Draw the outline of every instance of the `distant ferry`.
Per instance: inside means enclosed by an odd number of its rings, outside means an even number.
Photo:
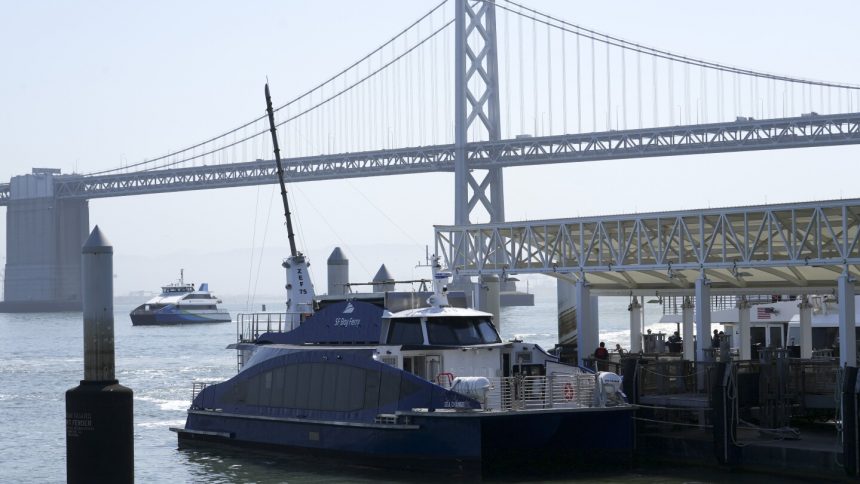
[[[179,282],[162,286],[162,293],[134,309],[130,314],[133,325],[170,325],[206,323],[231,322],[231,317],[229,312],[218,309],[217,304],[222,302],[209,292],[207,283],[202,283],[199,288],[195,290],[194,285],[184,283],[182,271]]]

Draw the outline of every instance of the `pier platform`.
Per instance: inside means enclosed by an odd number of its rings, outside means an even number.
[[[806,424],[798,427],[799,439],[782,439],[755,429],[738,428],[738,440],[740,444],[738,464],[730,466],[729,470],[753,472],[776,476],[814,478],[818,482],[857,482],[847,476],[842,465],[842,450],[838,440],[835,425],[831,422]],[[643,462],[658,463],[675,466],[700,466],[720,468],[715,458],[715,448],[713,434],[710,428],[647,425],[640,426],[637,436],[637,459]]]

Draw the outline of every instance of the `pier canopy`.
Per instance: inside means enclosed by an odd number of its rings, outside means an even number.
[[[585,278],[593,290],[608,293],[650,292],[658,290],[662,293],[690,293],[703,270],[714,291],[736,293],[772,291],[800,293],[834,288],[840,275],[847,269],[853,279],[860,275],[860,246],[860,199],[842,200],[559,219],[435,227],[435,249],[448,269],[463,276],[520,273],[546,274],[569,280]]]

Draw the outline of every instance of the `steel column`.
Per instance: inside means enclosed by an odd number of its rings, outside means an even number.
[[[702,274],[695,282],[695,313],[697,340],[696,361],[707,361],[711,360],[707,356],[705,350],[711,347],[711,319],[710,296],[710,281]]]
[[[642,326],[641,305],[638,301],[638,299],[635,295],[630,305],[628,306],[630,327],[630,353],[640,353],[642,350],[642,337],[641,330]]]
[[[801,301],[798,305],[799,311],[800,341],[800,357],[803,359],[811,359],[813,347],[812,344],[812,327],[811,323],[812,315],[812,307],[808,300],[808,296],[804,295]]]
[[[838,278],[837,294],[839,309],[839,344],[840,366],[843,367],[847,366],[856,367],[857,365],[856,357],[857,353],[856,336],[855,295],[854,282],[846,270]]]
[[[578,345],[577,358],[579,366],[583,364],[583,358],[591,357],[599,342],[599,337],[598,332],[590,318],[590,296],[588,284],[585,280],[580,279],[574,284],[575,302],[575,308],[577,319]]]
[[[736,341],[739,348],[739,356],[740,360],[751,360],[751,342],[750,319],[750,305],[744,296],[737,300],[736,307],[738,311],[738,323],[733,340]]]
[[[695,361],[694,332],[694,325],[695,321],[694,312],[694,307],[689,296],[685,296],[682,305],[682,321],[683,343],[683,359],[689,361]]]

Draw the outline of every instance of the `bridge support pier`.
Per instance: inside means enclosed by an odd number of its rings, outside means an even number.
[[[88,201],[81,199],[57,199],[54,194],[54,175],[38,173],[13,177],[11,183],[11,196],[7,207],[6,254],[4,289],[4,300],[0,305],[0,311],[6,312],[33,311],[64,311],[81,309],[81,265],[80,248],[89,234]]]
[[[494,323],[498,332],[501,333],[500,304],[500,280],[498,276],[490,275],[485,275],[480,277],[477,285],[481,288],[481,297],[479,309],[492,314]]]

